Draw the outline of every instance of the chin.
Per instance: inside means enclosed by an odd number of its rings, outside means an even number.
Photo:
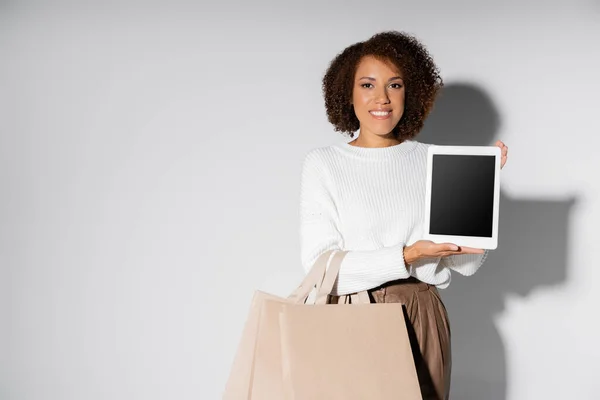
[[[390,128],[383,129],[380,127],[374,128],[370,130],[372,132],[378,136],[384,137],[389,135],[392,131],[394,129],[395,125],[393,126],[388,127]]]

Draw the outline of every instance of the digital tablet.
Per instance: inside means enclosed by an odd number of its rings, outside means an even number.
[[[498,245],[498,229],[500,182],[501,149],[496,146],[437,146],[433,145],[428,148],[425,218],[425,240],[430,240],[436,243],[449,242],[457,245],[482,249],[496,249]]]

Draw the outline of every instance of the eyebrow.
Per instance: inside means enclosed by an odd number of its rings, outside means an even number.
[[[371,77],[365,77],[367,76],[359,78],[359,80],[364,79],[366,79],[372,81],[376,81],[376,79]],[[388,82],[393,80],[400,79],[404,79],[400,76],[396,76],[389,79]]]

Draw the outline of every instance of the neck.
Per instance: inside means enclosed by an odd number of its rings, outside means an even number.
[[[361,132],[358,138],[348,143],[353,146],[368,148],[383,148],[393,146],[402,143],[401,141],[395,138],[392,134],[388,134],[389,136],[368,135]]]

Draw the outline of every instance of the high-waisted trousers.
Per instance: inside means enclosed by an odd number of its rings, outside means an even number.
[[[379,303],[402,303],[406,321],[416,369],[422,394],[424,400],[445,400],[449,399],[451,371],[451,338],[447,312],[436,287],[412,278],[392,281],[368,291],[372,302]]]

